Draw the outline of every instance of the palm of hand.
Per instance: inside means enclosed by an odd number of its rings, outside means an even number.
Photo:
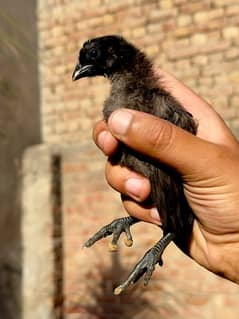
[[[196,216],[190,246],[190,255],[199,263],[203,266],[212,271],[227,277],[229,270],[231,261],[227,257],[227,250],[231,249],[234,253],[238,254],[239,246],[239,217],[237,212],[239,205],[239,145],[217,113],[208,108],[207,109],[209,113],[207,117],[202,114],[198,114],[199,122],[199,132],[198,137],[208,141],[208,144],[193,174],[184,177],[184,188],[186,197]],[[196,118],[197,116],[197,109],[191,110]]]

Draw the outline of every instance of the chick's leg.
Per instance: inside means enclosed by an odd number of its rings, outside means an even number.
[[[112,242],[111,242],[109,247],[110,251],[116,251],[117,249],[117,243],[121,234],[124,232],[126,236],[126,237],[124,241],[126,245],[128,247],[132,246],[133,242],[132,236],[130,231],[130,227],[134,224],[138,222],[139,222],[139,220],[133,217],[129,216],[130,217],[125,217],[116,219],[114,220],[109,224],[103,227],[85,242],[83,246],[88,247],[92,246],[95,242],[103,238],[113,234]]]
[[[175,237],[176,236],[172,233],[167,233],[166,235],[162,237],[160,241],[156,243],[156,245],[146,252],[144,256],[136,265],[125,282],[124,282],[120,285],[114,290],[114,294],[118,295],[119,294],[124,290],[131,284],[137,282],[144,274],[145,272],[144,283],[145,287],[148,283],[151,277],[157,263],[161,266],[163,265],[162,256],[163,253],[165,249],[169,244]]]

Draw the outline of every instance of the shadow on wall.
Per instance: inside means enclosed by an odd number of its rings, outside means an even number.
[[[95,267],[99,269],[99,280],[96,282],[89,280],[86,290],[89,292],[92,305],[77,305],[71,308],[71,313],[74,313],[74,318],[79,319],[84,315],[84,318],[91,319],[134,319],[132,318],[142,319],[146,318],[155,319],[176,318],[178,314],[178,307],[181,302],[173,294],[168,297],[168,292],[164,291],[163,287],[160,283],[160,279],[156,280],[152,279],[150,282],[148,287],[144,288],[142,283],[142,279],[136,284],[130,287],[120,295],[114,295],[113,291],[116,286],[120,284],[119,280],[125,279],[129,274],[130,269],[122,266],[120,252],[116,252],[112,253],[111,263],[111,267],[105,268],[102,264],[102,260],[99,255],[99,264]],[[93,278],[93,272],[89,271],[87,278]],[[152,290],[155,291],[155,298],[152,300]],[[173,306],[171,300],[173,300],[173,304],[178,306]],[[78,312],[79,317],[76,316]]]
[[[116,297],[113,293],[114,288],[119,284],[119,279],[126,278],[129,273],[129,269],[124,268],[121,263],[120,252],[112,253],[111,263],[111,267],[107,269],[102,267],[102,265],[99,265],[101,270],[99,276],[99,281],[97,284],[99,288],[93,287],[91,281],[91,287],[87,290],[90,291],[91,298],[95,306],[87,307],[86,308],[89,313],[94,314],[99,318],[112,319],[118,319],[122,318],[127,319],[138,317],[137,318],[145,317],[145,313],[144,310],[147,309],[147,314],[154,312],[156,313],[156,309],[153,302],[151,302],[144,296],[144,292],[142,288],[137,285],[132,285],[128,290],[117,296]]]

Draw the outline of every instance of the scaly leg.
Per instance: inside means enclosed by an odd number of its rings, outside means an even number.
[[[143,276],[144,273],[146,273],[144,279],[144,285],[146,286],[148,283],[151,277],[157,263],[161,266],[163,265],[162,257],[161,257],[165,249],[168,245],[175,237],[176,236],[172,233],[168,233],[164,236],[163,236],[159,242],[149,250],[148,250],[144,256],[138,263],[132,271],[126,281],[120,285],[114,290],[114,294],[118,295],[119,294],[124,290],[131,284],[134,283]]]
[[[109,224],[103,227],[96,233],[84,243],[83,247],[89,247],[91,246],[97,241],[112,234],[113,234],[113,238],[111,243],[109,246],[110,251],[116,251],[117,249],[117,243],[121,234],[125,231],[126,236],[125,243],[128,247],[132,246],[133,242],[132,236],[130,231],[130,227],[134,224],[138,222],[139,222],[139,220],[130,216],[129,217],[125,217],[117,219],[116,219]]]

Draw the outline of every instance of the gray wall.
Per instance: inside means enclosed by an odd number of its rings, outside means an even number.
[[[0,113],[0,174],[1,178],[0,183],[0,317],[5,319],[20,318],[20,312],[21,258],[21,245],[20,222],[21,217],[19,196],[20,190],[21,158],[24,150],[29,146],[40,142],[40,124],[37,67],[37,42],[36,19],[36,1],[30,0],[0,0]]]

